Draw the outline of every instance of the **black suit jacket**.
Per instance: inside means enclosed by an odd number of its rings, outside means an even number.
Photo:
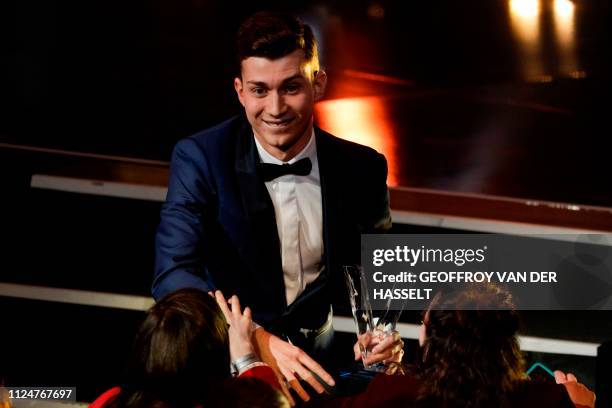
[[[360,234],[387,230],[391,224],[386,182],[387,170],[385,157],[370,148],[339,139],[315,127],[315,131],[321,183],[325,271],[288,308],[286,301],[279,242],[273,205],[256,165],[259,159],[251,127],[244,116],[239,116],[180,141],[174,149],[167,197],[161,212],[161,220],[156,237],[156,260],[153,294],[156,299],[182,287],[196,287],[203,290],[220,289],[227,295],[238,294],[242,304],[252,307],[255,321],[267,327],[294,325],[298,327],[316,327],[317,321],[308,322],[315,315],[327,314],[333,291],[345,300],[342,264],[360,263]]]

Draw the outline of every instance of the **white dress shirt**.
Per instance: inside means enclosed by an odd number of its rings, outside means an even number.
[[[304,290],[306,286],[317,278],[323,269],[322,203],[319,171],[316,146],[316,139],[312,128],[310,139],[304,149],[286,163],[291,164],[307,156],[312,162],[312,169],[309,175],[301,176],[291,174],[282,176],[265,183],[274,207],[281,250],[282,270],[283,268],[287,305],[291,304]],[[271,155],[262,147],[258,140],[254,137],[259,155],[262,162],[280,165],[284,163]]]

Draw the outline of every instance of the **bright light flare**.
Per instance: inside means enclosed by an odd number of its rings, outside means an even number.
[[[535,43],[538,39],[539,31],[540,1],[538,0],[510,0],[510,14],[512,26],[517,36],[523,41],[529,44]]]
[[[521,59],[523,71],[523,75],[530,80],[541,77],[544,74],[542,60],[539,49],[540,19],[541,5],[540,0],[509,0],[509,6],[511,25],[521,53]]]
[[[573,19],[574,14],[575,6],[573,2],[569,0],[554,0],[554,7],[555,17],[558,19]]]
[[[510,0],[510,9],[513,16],[524,19],[532,19],[538,17],[540,13],[540,0]]]
[[[554,24],[560,60],[559,69],[560,73],[571,76],[576,71],[578,71],[578,65],[575,50],[575,6],[573,2],[569,0],[554,0],[553,8],[554,14]]]
[[[318,125],[323,129],[341,138],[371,147],[383,154],[386,158],[388,163],[388,174],[387,183],[391,186],[398,186],[399,171],[396,151],[397,149],[392,127],[387,115],[384,103],[381,97],[370,96],[366,97],[347,98],[323,101],[315,106]]]

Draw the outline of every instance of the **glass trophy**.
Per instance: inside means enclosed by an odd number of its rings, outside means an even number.
[[[344,266],[346,286],[348,290],[351,309],[356,328],[356,333],[359,340],[368,335],[373,336],[377,336],[381,340],[385,337],[392,334],[395,328],[403,309],[403,304],[401,309],[391,310],[391,301],[387,302],[385,310],[380,311],[380,317],[375,318],[370,301],[367,280],[362,267],[357,265]],[[359,341],[359,345],[363,364],[365,369],[377,371],[385,371],[385,366],[381,363],[372,365],[366,364],[366,360],[370,351]]]
[[[349,295],[352,314],[356,328],[356,333],[359,340],[369,332],[373,332],[373,315],[371,305],[369,299],[367,287],[367,282],[363,273],[363,269],[359,266],[344,266],[345,278]],[[369,351],[359,341],[359,346],[363,363],[365,368],[370,368],[365,362]]]

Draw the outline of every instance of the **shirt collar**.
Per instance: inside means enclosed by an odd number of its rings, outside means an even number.
[[[306,157],[310,158],[313,163],[316,161],[316,139],[314,133],[314,127],[311,127],[310,132],[310,138],[308,142],[304,148],[295,156],[287,162],[282,161],[273,156],[265,150],[256,137],[253,135],[259,155],[261,162],[281,165],[285,163],[293,164],[295,162],[301,159]]]

